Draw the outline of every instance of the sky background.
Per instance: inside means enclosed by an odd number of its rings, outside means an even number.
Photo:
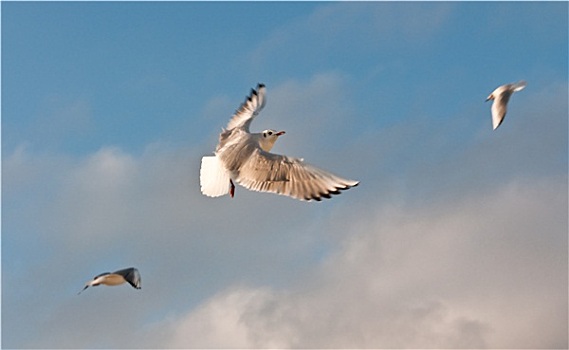
[[[568,269],[568,2],[356,2],[218,2],[2,2],[2,347],[15,348],[568,348]],[[300,158],[344,177],[361,181],[360,186],[324,202],[305,202],[237,187],[235,198],[206,198],[199,190],[200,158],[214,151],[219,132],[258,81],[267,85],[267,106],[250,128],[286,130],[272,151]],[[525,79],[529,85],[512,97],[504,124],[493,132],[487,96],[499,85]],[[84,284],[98,273],[136,266],[142,274],[142,290],[128,286],[91,288],[77,296]]]

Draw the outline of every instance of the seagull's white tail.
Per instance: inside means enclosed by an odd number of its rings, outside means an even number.
[[[217,197],[229,193],[230,183],[230,179],[229,174],[217,156],[204,156],[202,159],[200,173],[200,178],[201,190],[204,195],[212,197]]]

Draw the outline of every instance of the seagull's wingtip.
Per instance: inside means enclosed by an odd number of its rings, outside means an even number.
[[[352,180],[347,180],[344,184],[345,187],[340,189],[345,190],[354,187],[358,186],[360,183],[360,181]]]
[[[514,84],[513,86],[513,90],[516,92],[523,90],[527,85],[527,82],[524,80],[520,80],[520,81]]]

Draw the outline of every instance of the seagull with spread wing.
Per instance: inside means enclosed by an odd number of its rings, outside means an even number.
[[[138,269],[132,267],[113,272],[113,273],[106,272],[98,275],[94,277],[91,281],[87,282],[84,288],[77,294],[79,294],[90,286],[97,286],[102,284],[104,285],[113,286],[120,285],[124,283],[129,283],[133,288],[137,289],[141,289],[141,278]]]
[[[496,130],[504,120],[507,110],[507,105],[512,94],[515,92],[523,90],[527,84],[526,81],[523,80],[516,83],[511,83],[500,86],[493,91],[488,97],[486,101],[492,100],[494,101],[491,108],[493,129]]]
[[[286,132],[269,129],[259,133],[251,133],[249,129],[251,123],[265,105],[265,85],[259,83],[256,89],[252,89],[250,94],[245,101],[237,110],[230,120],[226,128],[222,130],[214,156],[206,156],[202,158],[200,174],[201,191],[205,196],[216,197],[229,193],[233,198],[235,187],[233,181],[250,190],[264,192],[269,192],[287,196],[306,201],[314,200],[319,201],[323,198],[328,198],[352,187],[357,186],[359,182],[342,178],[306,163],[301,159],[270,153],[275,141]]]

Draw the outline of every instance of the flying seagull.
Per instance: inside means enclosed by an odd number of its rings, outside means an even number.
[[[526,87],[527,83],[523,80],[516,83],[507,84],[500,86],[493,91],[488,97],[486,101],[492,100],[494,101],[491,108],[492,116],[493,130],[497,129],[503,121],[507,111],[507,104],[511,96],[515,92],[520,91]]]
[[[137,289],[141,289],[141,278],[138,269],[132,267],[113,272],[113,273],[106,272],[98,275],[94,277],[91,281],[87,282],[84,288],[77,294],[79,294],[90,286],[97,286],[101,284],[110,286],[114,286],[122,284],[127,282],[133,287]]]
[[[233,181],[252,191],[269,192],[287,196],[306,201],[314,200],[319,201],[358,185],[358,181],[345,179],[306,163],[301,159],[270,153],[275,141],[286,132],[269,129],[259,133],[250,133],[249,127],[252,121],[259,113],[265,104],[265,84],[258,84],[257,89],[252,89],[250,94],[236,111],[225,128],[221,132],[214,156],[206,156],[202,158],[200,174],[201,191],[205,196],[216,197],[229,193],[233,198],[235,187]]]

